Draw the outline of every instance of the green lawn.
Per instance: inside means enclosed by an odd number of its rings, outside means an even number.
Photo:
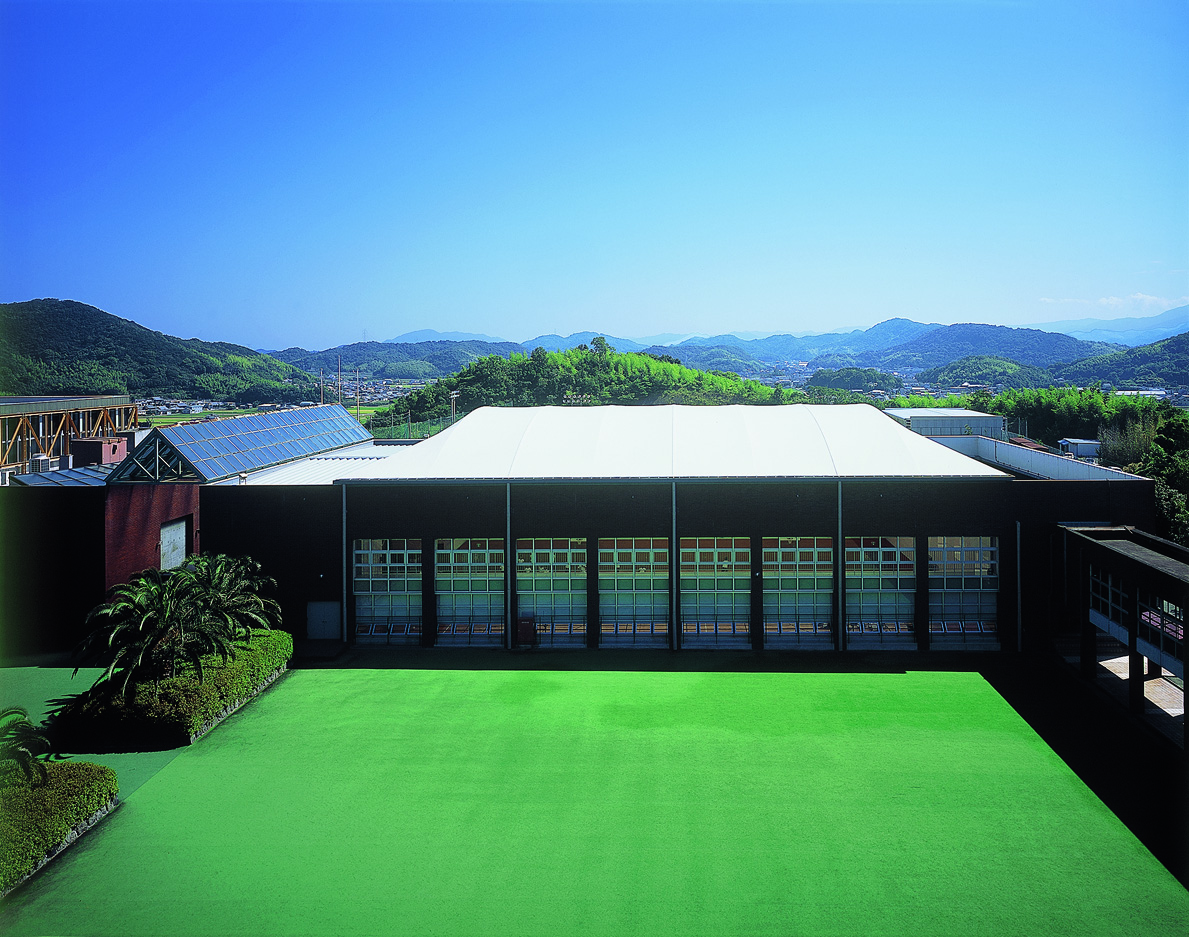
[[[150,777],[104,825],[9,900],[0,915],[5,935],[274,934],[939,934],[1168,934],[1185,932],[1189,895],[978,674],[804,674],[321,670],[297,671]]]

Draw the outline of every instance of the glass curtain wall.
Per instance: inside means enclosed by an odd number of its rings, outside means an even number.
[[[422,560],[421,541],[417,539],[360,539],[353,542],[353,591],[355,602],[356,640],[360,643],[420,643],[422,626]]]
[[[456,538],[437,540],[435,586],[438,609],[438,625],[437,644],[498,645],[503,644],[505,609],[504,568],[504,540],[500,538]]]
[[[957,635],[997,635],[997,606],[999,586],[998,537],[962,536],[938,536],[928,538],[929,556],[929,625],[932,642],[942,638],[951,639]]]
[[[1183,608],[1147,590],[1141,590],[1139,596],[1140,616],[1137,637],[1177,661],[1184,662],[1185,613]]]
[[[669,585],[669,560],[668,537],[653,538],[619,538],[599,540],[599,575],[600,645],[605,646],[663,647],[668,645]]]
[[[1099,566],[1092,564],[1090,568],[1090,584],[1091,590],[1090,607],[1117,625],[1123,626],[1126,619],[1126,606],[1129,594],[1121,577]]]
[[[682,645],[692,647],[749,647],[751,549],[749,537],[700,537],[680,539],[680,615],[682,626]]]
[[[832,622],[833,576],[834,551],[832,537],[765,537],[763,541],[763,587],[765,646],[779,647],[786,646],[833,647]]]
[[[542,645],[584,645],[586,640],[587,606],[586,574],[587,544],[585,538],[525,538],[516,540],[516,572],[518,616],[522,623],[530,616],[535,626],[538,643]]]
[[[911,537],[887,536],[846,537],[845,549],[846,628],[849,642],[859,645],[882,645],[904,646],[915,642],[914,619],[916,583],[915,572],[915,539]]]

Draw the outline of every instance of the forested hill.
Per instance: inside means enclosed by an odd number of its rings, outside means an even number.
[[[509,342],[487,342],[474,340],[456,341],[443,340],[411,343],[362,342],[319,351],[291,348],[272,353],[274,357],[316,376],[321,368],[328,375],[338,370],[340,356],[344,373],[353,373],[357,367],[362,378],[397,379],[418,379],[442,377],[456,372],[471,362],[492,354],[504,356],[527,351],[521,345]]]
[[[1109,382],[1119,386],[1168,386],[1189,384],[1189,333],[1185,333],[1147,345],[1088,358],[1054,369],[1054,376],[1060,380],[1083,385],[1096,381]]]
[[[295,401],[309,396],[309,376],[288,364],[239,345],[173,337],[76,301],[39,299],[0,305],[0,394],[14,395],[98,394],[171,395],[195,398]]]
[[[977,355],[959,359],[946,365],[921,371],[916,377],[917,381],[955,387],[966,384],[1002,385],[1006,388],[1017,389],[1047,387],[1054,383],[1053,375],[1046,369],[1020,363],[996,356]]]
[[[400,401],[392,409],[399,419],[430,420],[450,415],[450,392],[459,391],[457,406],[461,413],[483,406],[526,406],[574,403],[633,404],[735,404],[778,403],[793,398],[785,393],[732,374],[719,374],[697,371],[641,353],[601,352],[597,349],[577,349],[559,353],[535,349],[531,355],[491,356],[472,363],[455,375],[418,390]],[[384,411],[377,416],[381,422],[393,416]]]
[[[655,356],[664,356],[671,357],[690,368],[707,371],[717,370],[738,372],[749,371],[758,371],[771,366],[770,361],[756,357],[738,345],[683,345],[674,347],[657,345],[644,349],[645,353]]]
[[[1091,356],[1122,350],[1122,346],[1101,342],[1087,342],[1062,334],[983,324],[958,324],[934,329],[907,342],[883,349],[850,356],[824,355],[810,362],[811,366],[832,367],[847,365],[878,368],[884,370],[939,367],[962,358],[979,355],[1000,357],[1023,364],[1044,368],[1059,362],[1071,362]]]

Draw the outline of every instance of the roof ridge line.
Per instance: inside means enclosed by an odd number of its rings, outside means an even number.
[[[508,475],[506,481],[510,481],[517,459],[520,450],[524,443],[528,429],[537,419],[535,413],[528,421],[521,433],[511,457],[508,467]],[[530,409],[528,408],[518,408],[521,409]]]
[[[839,478],[841,477],[838,467],[834,459],[832,449],[826,436],[818,420],[817,421],[813,406],[807,406],[806,410],[818,431],[834,471],[834,477]]]

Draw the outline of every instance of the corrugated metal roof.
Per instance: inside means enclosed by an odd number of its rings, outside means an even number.
[[[565,408],[480,408],[437,435],[409,447],[374,447],[384,458],[338,464],[310,459],[249,477],[249,484],[325,484],[335,480],[519,480],[544,479],[876,478],[909,477],[1008,478],[1003,473],[912,432],[868,405],[828,406],[795,405],[776,407],[754,406],[693,407],[660,406]]]
[[[85,487],[104,486],[108,476],[116,468],[115,464],[104,464],[36,473],[30,473],[14,476],[10,480],[12,484],[33,487]]]
[[[270,485],[274,484],[295,485],[329,485],[360,461],[383,461],[396,447],[375,445],[371,439],[355,445],[248,474],[247,483],[253,485]],[[224,485],[234,485],[240,482],[236,476],[218,483]]]
[[[126,395],[100,395],[96,396],[0,396],[0,416],[10,416],[26,414],[69,411],[74,410],[131,406],[131,397]]]

